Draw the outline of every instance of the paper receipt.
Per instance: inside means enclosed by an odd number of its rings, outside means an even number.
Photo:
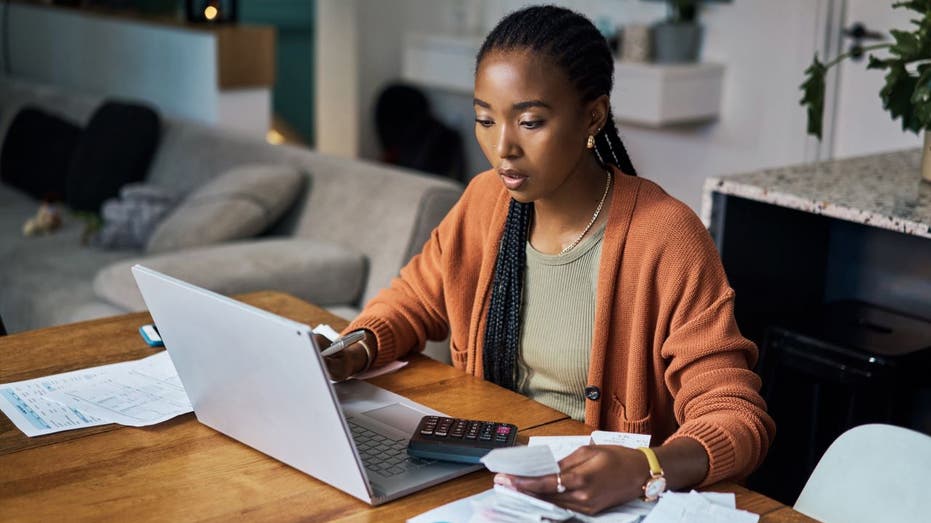
[[[538,446],[522,446],[493,449],[480,460],[491,471],[520,476],[528,476],[532,477],[558,473],[559,467],[550,447],[545,445]]]

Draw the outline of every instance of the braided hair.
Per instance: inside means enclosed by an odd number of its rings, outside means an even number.
[[[568,9],[554,6],[532,6],[514,12],[502,19],[486,38],[477,56],[476,65],[491,51],[529,50],[549,58],[565,72],[579,94],[583,103],[611,93],[613,81],[614,61],[606,40],[586,17]],[[504,231],[499,247],[492,283],[491,301],[488,313],[483,346],[483,369],[485,378],[508,389],[517,390],[516,374],[521,326],[521,309],[527,238],[533,209],[533,202],[523,203],[511,199]],[[621,140],[609,107],[605,126],[595,137],[594,155],[603,166],[612,165],[629,175],[636,176],[636,172]]]

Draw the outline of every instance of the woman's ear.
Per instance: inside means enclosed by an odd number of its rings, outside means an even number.
[[[610,98],[606,95],[602,95],[587,104],[586,111],[589,117],[588,132],[592,135],[596,135],[603,129],[607,122],[608,115],[610,108]]]

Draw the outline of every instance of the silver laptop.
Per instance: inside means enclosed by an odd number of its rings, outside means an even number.
[[[138,265],[131,270],[200,422],[372,505],[380,504],[482,467],[419,459],[407,456],[406,446],[422,415],[442,413],[360,380],[331,384],[309,327]]]

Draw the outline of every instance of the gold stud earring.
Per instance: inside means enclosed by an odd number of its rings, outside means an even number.
[[[594,135],[589,135],[587,140],[586,147],[589,149],[593,149],[595,145],[595,139]]]

